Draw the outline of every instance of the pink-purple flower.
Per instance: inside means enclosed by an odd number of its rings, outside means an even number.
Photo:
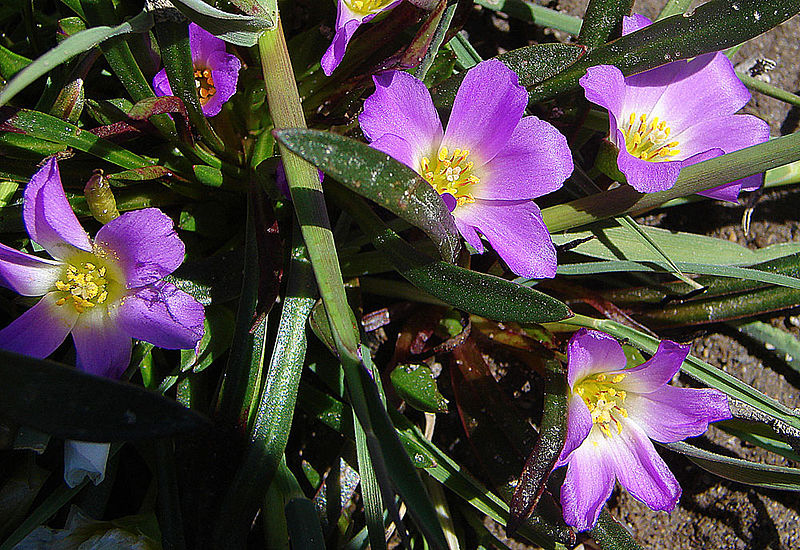
[[[51,157],[32,177],[24,192],[23,220],[31,240],[41,246],[54,259],[46,259],[21,252],[0,243],[0,284],[24,296],[43,296],[36,304],[0,332],[0,348],[39,358],[45,358],[55,351],[71,332],[75,344],[78,368],[97,375],[119,378],[130,362],[133,337],[169,349],[193,348],[204,334],[204,310],[195,299],[162,279],[183,263],[184,246],[174,229],[172,220],[158,209],[150,208],[123,214],[103,226],[92,241],[80,225],[65,196],[56,159]],[[75,487],[88,474],[97,484],[103,479],[109,444],[67,441],[65,447],[65,481]]]
[[[467,242],[480,253],[485,249],[477,231],[483,234],[514,273],[531,278],[554,277],[556,272],[556,253],[540,211],[533,199],[558,189],[573,170],[572,156],[565,138],[552,125],[533,116],[523,117],[528,98],[525,88],[519,85],[517,75],[496,59],[478,64],[467,73],[457,93],[445,132],[430,95],[423,82],[406,73],[395,71],[375,76],[376,92],[365,101],[364,110],[359,117],[361,128],[373,147],[386,153],[410,167],[426,179],[442,198],[454,217],[456,226]]]
[[[24,192],[23,219],[30,238],[48,252],[53,259],[39,258],[0,244],[0,283],[24,296],[42,296],[41,300],[0,332],[0,348],[39,358],[48,357],[71,333],[76,346],[78,367],[94,374],[118,378],[129,364],[133,337],[169,349],[193,348],[203,333],[203,308],[196,300],[162,279],[183,263],[184,245],[176,233],[171,219],[155,207],[126,213],[104,225],[93,242],[80,225],[65,197],[56,160],[52,157],[33,175]]]
[[[724,54],[717,52],[699,56],[690,60],[680,60],[625,78],[617,67],[608,65],[592,66],[580,80],[588,100],[608,109],[610,122],[609,140],[620,149],[616,164],[631,186],[641,192],[654,192],[672,188],[682,167],[766,141],[769,137],[769,127],[767,123],[751,115],[734,115],[749,101],[750,93],[737,77],[730,61]],[[706,196],[736,202],[740,190],[752,190],[761,185],[761,175],[755,175],[700,193]],[[623,34],[628,34],[652,23],[641,14],[623,19]]]
[[[190,46],[196,86],[198,91],[201,107],[205,116],[210,117],[217,115],[221,110],[224,103],[228,101],[236,91],[239,71],[241,67],[241,62],[236,56],[227,53],[224,41],[213,35],[194,23],[189,23]],[[153,85],[157,96],[173,95],[165,68],[154,76]]]
[[[581,329],[571,339],[568,346],[568,382],[570,390],[566,442],[556,467],[569,466],[560,492],[564,520],[581,532],[593,527],[617,480],[633,496],[655,510],[672,511],[681,494],[681,489],[676,479],[656,451],[650,439],[665,443],[674,442],[705,433],[709,423],[731,417],[726,395],[716,390],[680,388],[668,385],[688,354],[690,348],[665,339],[651,359],[635,367],[626,369],[626,358],[621,346],[615,339],[601,332]]]
[[[335,34],[331,44],[321,59],[321,66],[325,75],[330,76],[340,63],[344,56],[348,44],[353,35],[362,23],[368,22],[380,13],[387,11],[399,4],[403,0],[338,0]]]

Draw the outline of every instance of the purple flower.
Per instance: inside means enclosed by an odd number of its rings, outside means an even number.
[[[655,510],[672,511],[682,491],[676,479],[656,452],[650,439],[665,443],[678,441],[705,433],[710,422],[731,418],[726,395],[716,390],[679,388],[668,385],[688,354],[690,348],[667,340],[661,342],[655,356],[641,365],[626,370],[626,358],[621,346],[615,339],[601,332],[581,329],[571,339],[568,346],[568,383],[570,387],[566,442],[556,467],[569,465],[561,491],[561,503],[565,521],[581,532],[592,528],[617,479],[633,496]]]
[[[724,54],[717,52],[699,56],[690,60],[680,60],[625,78],[617,67],[608,65],[592,66],[580,80],[588,100],[608,109],[610,122],[610,141],[619,148],[618,168],[626,177],[628,183],[640,192],[654,192],[672,188],[682,167],[766,141],[769,137],[769,127],[767,123],[751,115],[733,115],[749,101],[750,93],[737,77],[731,63]],[[753,190],[761,185],[759,174],[699,193],[709,197],[736,202],[740,189]],[[624,18],[623,35],[651,24],[650,20],[640,15]]]
[[[184,245],[175,232],[172,220],[155,207],[124,214],[101,227],[93,243],[80,225],[65,197],[56,160],[51,158],[33,175],[24,192],[23,219],[30,238],[44,248],[54,259],[42,259],[0,244],[0,283],[24,296],[43,296],[40,301],[7,327],[0,331],[0,348],[39,358],[48,357],[72,332],[79,367],[94,374],[118,378],[130,362],[131,338],[141,339],[167,349],[193,348],[203,333],[203,307],[193,298],[162,279],[176,269],[183,261]]]
[[[446,131],[444,131],[430,95],[423,82],[404,72],[391,72],[373,77],[377,91],[366,100],[359,122],[371,145],[409,166],[425,178],[440,195],[454,216],[456,226],[468,243],[480,253],[484,248],[477,231],[481,232],[514,272],[525,277],[554,277],[556,272],[556,253],[539,209],[532,199],[557,190],[573,170],[573,162],[566,140],[552,125],[532,116],[522,118],[528,99],[526,89],[518,84],[517,75],[496,59],[478,64],[467,73],[457,93]]]
[[[236,91],[239,71],[241,67],[241,62],[236,56],[227,53],[224,41],[216,37],[194,23],[189,23],[190,46],[195,78],[203,114],[208,117],[216,116],[221,110],[222,106]],[[157,96],[173,95],[166,73],[164,68],[154,76],[153,85]]]
[[[403,0],[338,0],[337,16],[333,41],[321,59],[321,66],[325,75],[330,76],[340,63],[344,56],[348,44],[354,33],[362,23],[368,22],[381,12],[389,11]]]

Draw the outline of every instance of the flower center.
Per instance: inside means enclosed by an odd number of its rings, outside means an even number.
[[[85,254],[68,262],[61,277],[55,284],[55,289],[62,294],[56,303],[59,307],[68,303],[72,305],[78,313],[82,313],[86,310],[111,301],[119,292],[119,287],[106,264],[96,254]],[[112,299],[108,300],[111,292]]]
[[[646,113],[639,116],[632,112],[626,124],[621,128],[625,137],[626,150],[633,156],[643,160],[656,162],[668,160],[681,152],[677,148],[679,141],[669,141],[671,129],[666,122],[655,116],[649,123]]]
[[[627,411],[623,406],[626,396],[626,391],[618,390],[613,386],[624,379],[626,374],[622,373],[614,375],[609,381],[607,375],[601,373],[593,377],[587,378],[576,385],[576,392],[585,402],[591,414],[593,423],[597,425],[603,434],[608,437],[612,436],[610,425],[614,425],[616,432],[620,433],[622,429],[620,417],[625,418],[629,417]]]
[[[386,8],[386,7],[395,0],[345,0],[345,2],[350,8],[354,12],[365,15],[376,13]]]
[[[201,105],[205,105],[217,92],[212,75],[211,70],[206,68],[196,67],[194,72],[196,87],[199,93]]]
[[[421,159],[419,172],[440,195],[449,194],[454,198],[457,206],[475,202],[475,198],[470,192],[472,186],[479,183],[480,179],[473,173],[474,163],[467,160],[471,151],[456,148],[451,155],[447,147],[441,146],[433,162],[426,156]]]

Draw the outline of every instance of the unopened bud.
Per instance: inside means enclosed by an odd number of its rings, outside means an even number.
[[[107,179],[104,175],[102,170],[99,169],[94,171],[92,176],[85,185],[84,192],[90,211],[95,219],[103,224],[107,223],[120,215],[116,205],[116,201]]]
[[[84,104],[84,80],[79,78],[67,84],[60,92],[50,110],[50,114],[71,123],[76,123],[82,112]]]

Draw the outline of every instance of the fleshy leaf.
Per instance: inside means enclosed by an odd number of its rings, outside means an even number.
[[[437,246],[443,259],[451,262],[455,260],[460,247],[460,238],[452,217],[445,204],[430,184],[411,169],[387,155],[353,139],[322,131],[299,129],[274,131],[277,139],[290,150],[319,168],[355,192],[371,200],[424,231]]]

